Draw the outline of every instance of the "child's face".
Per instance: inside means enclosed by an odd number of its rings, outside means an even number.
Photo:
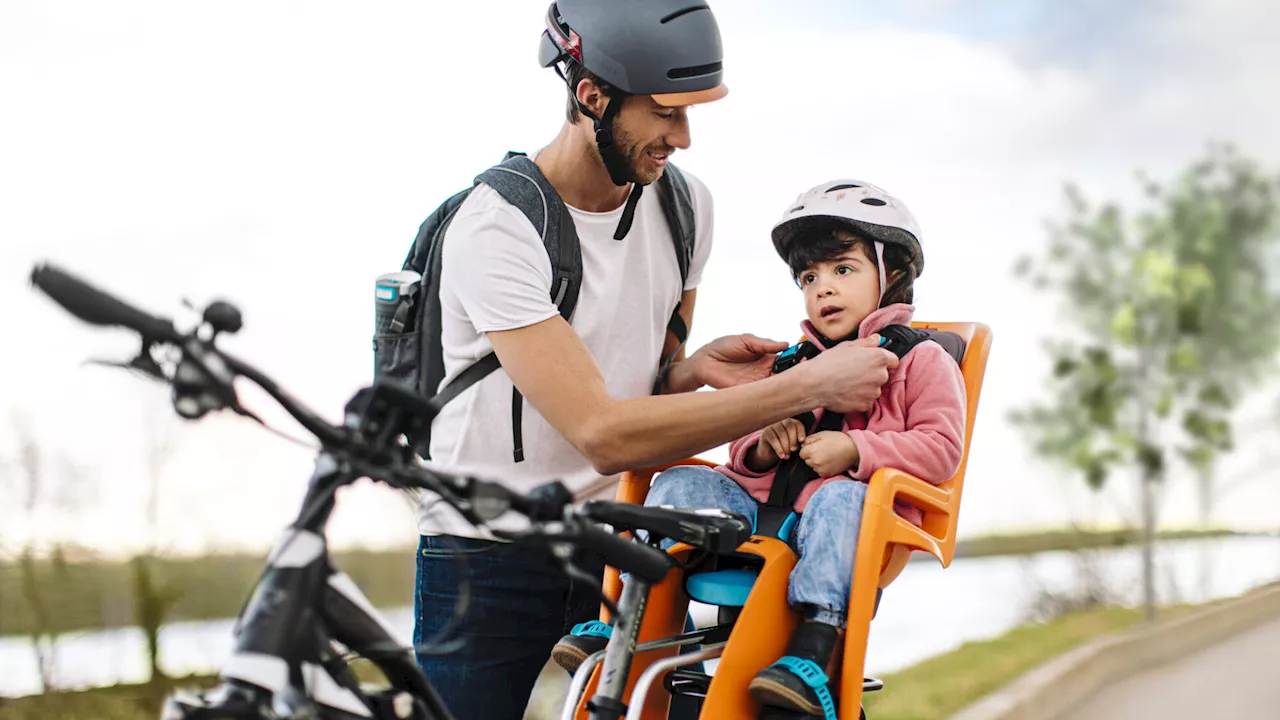
[[[878,308],[880,296],[878,268],[866,255],[861,244],[844,251],[837,259],[819,262],[803,271],[798,279],[805,296],[806,309],[809,320],[822,335],[833,340],[843,339],[855,332],[863,320]]]

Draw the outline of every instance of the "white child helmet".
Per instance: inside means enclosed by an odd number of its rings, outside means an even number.
[[[789,207],[772,231],[773,242],[779,255],[786,261],[791,247],[798,237],[810,230],[824,228],[841,228],[850,229],[875,241],[878,255],[882,253],[882,244],[894,244],[905,248],[911,256],[918,277],[923,269],[923,254],[920,242],[920,230],[914,217],[904,203],[877,186],[859,180],[839,179],[817,185],[799,196]],[[881,256],[881,292],[884,292],[883,261]]]

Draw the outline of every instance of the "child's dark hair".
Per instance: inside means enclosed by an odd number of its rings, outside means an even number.
[[[873,240],[846,228],[823,228],[809,231],[800,236],[791,244],[787,262],[794,279],[798,281],[803,272],[821,262],[834,260],[854,248],[859,248],[875,268],[879,268]],[[906,248],[892,243],[885,243],[883,249],[885,266],[886,287],[880,303],[881,307],[899,303],[911,304],[913,300],[913,280],[916,274],[910,254]]]

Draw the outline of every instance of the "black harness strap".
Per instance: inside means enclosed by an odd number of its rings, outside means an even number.
[[[775,475],[767,505],[778,507],[792,507],[805,486],[813,480],[818,479],[817,473],[796,452],[787,459],[781,462]],[[807,435],[825,431],[839,431],[843,429],[844,414],[825,410],[820,421],[813,425],[815,413],[807,413],[798,417],[805,426]]]

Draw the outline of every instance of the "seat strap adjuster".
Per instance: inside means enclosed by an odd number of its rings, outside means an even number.
[[[611,638],[612,626],[598,620],[593,620],[575,625],[571,630],[570,634],[576,637],[598,637],[606,639]]]
[[[801,679],[809,687],[814,691],[824,712],[825,720],[837,720],[836,708],[828,686],[829,680],[826,674],[814,661],[793,656],[783,656],[772,666],[784,668]]]

